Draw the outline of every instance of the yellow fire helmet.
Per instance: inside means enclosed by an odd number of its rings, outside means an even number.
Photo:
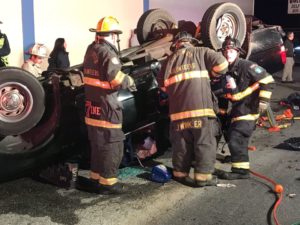
[[[33,55],[40,56],[38,57],[48,58],[47,49],[45,45],[43,44],[35,44],[29,49],[28,54]]]
[[[94,32],[101,34],[107,34],[112,33],[121,34],[122,32],[120,29],[119,23],[117,19],[111,16],[107,16],[109,17],[104,17],[101,19],[99,21],[96,29],[92,28],[89,29],[89,31]]]

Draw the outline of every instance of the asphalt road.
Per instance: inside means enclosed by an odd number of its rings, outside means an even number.
[[[244,225],[254,225],[275,224],[271,214],[271,210],[277,197],[272,190],[274,185],[252,175],[250,180],[229,181],[220,180],[221,183],[236,185],[232,187],[217,187],[195,188],[186,187],[173,181],[167,183],[163,185],[149,181],[148,177],[149,173],[147,169],[139,168],[129,168],[121,180],[131,186],[130,191],[122,196],[104,196],[86,193],[76,190],[67,190],[34,181],[29,178],[25,178],[1,184],[0,189],[0,225],[73,225],[77,224],[84,225],[131,225],[135,224],[194,225]],[[282,145],[283,141],[293,137],[300,137],[300,121],[296,121],[292,126],[279,132],[269,133],[265,128],[257,128],[251,144],[256,146],[258,150],[250,152],[251,170],[264,174],[282,185],[284,189],[282,202],[277,211],[277,218],[281,225],[300,224],[300,151],[294,151]],[[277,83],[272,99],[272,104],[275,114],[279,114],[282,110],[277,102],[295,91],[300,91],[300,67],[294,69],[294,77],[297,82],[293,84],[287,84]],[[169,151],[154,161],[171,166],[170,158],[171,152]],[[218,162],[216,166],[225,169],[229,169],[231,165]],[[81,171],[82,176],[88,171]]]

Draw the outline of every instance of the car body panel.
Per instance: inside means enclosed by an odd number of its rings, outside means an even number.
[[[296,46],[294,49],[294,54],[295,54],[294,58],[295,62],[296,65],[300,65],[300,46]]]
[[[271,73],[278,72],[276,71],[282,70],[284,64],[283,63],[281,55],[282,53],[283,40],[282,39],[281,34],[276,26],[272,27],[268,27],[261,29],[254,30],[251,34],[250,48],[249,49],[250,53],[247,59],[257,63]]]

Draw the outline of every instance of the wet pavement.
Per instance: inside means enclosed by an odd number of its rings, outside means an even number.
[[[104,196],[82,192],[77,190],[67,190],[50,185],[37,182],[29,178],[24,178],[1,184],[0,189],[0,225],[73,225],[77,224],[84,225],[126,225],[143,224],[198,225],[237,224],[254,225],[274,224],[271,210],[276,200],[276,195],[273,191],[273,185],[252,175],[250,179],[246,180],[231,181],[219,180],[226,187],[216,187],[194,188],[184,186],[174,181],[169,182],[163,185],[149,180],[150,165],[160,163],[171,166],[171,151],[169,150],[163,156],[144,163],[148,168],[137,167],[123,173],[122,181],[130,186],[129,193],[118,196]],[[277,211],[277,218],[281,225],[300,224],[300,151],[293,150],[284,145],[284,141],[292,137],[300,137],[300,121],[296,120],[291,126],[278,132],[270,133],[267,129],[258,127],[250,143],[258,149],[250,152],[251,170],[261,173],[284,186],[283,199]],[[276,115],[280,114],[284,109],[278,104],[281,99],[296,91],[300,92],[300,67],[294,67],[294,84],[280,83],[280,73],[274,75],[276,82],[272,98],[272,109]],[[230,169],[230,164],[218,161],[216,167],[223,169]],[[228,153],[226,144],[224,155],[219,148],[218,155],[220,158]],[[80,175],[87,175],[88,171],[80,171]]]

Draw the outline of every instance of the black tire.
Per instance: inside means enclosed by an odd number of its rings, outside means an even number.
[[[44,90],[40,82],[30,73],[26,71],[16,67],[6,67],[0,69],[0,135],[5,136],[21,134],[29,130],[33,127],[39,122],[43,115],[45,108],[45,95]]]
[[[140,18],[137,24],[137,38],[140,44],[142,44],[149,41],[159,39],[160,35],[158,31],[162,31],[161,34],[162,36],[164,33],[164,31],[172,29],[176,23],[174,19],[167,11],[160,9],[152,9],[147,11],[140,17]],[[155,33],[153,32],[156,31]]]
[[[241,9],[236,4],[232,3],[217,3],[208,8],[203,17],[201,23],[201,30],[202,28],[201,34],[202,40],[205,46],[218,50],[222,47],[222,44],[226,36],[230,36],[235,38],[239,40],[242,46],[245,39],[246,33],[246,20],[244,15]],[[219,29],[222,27],[224,29]]]

